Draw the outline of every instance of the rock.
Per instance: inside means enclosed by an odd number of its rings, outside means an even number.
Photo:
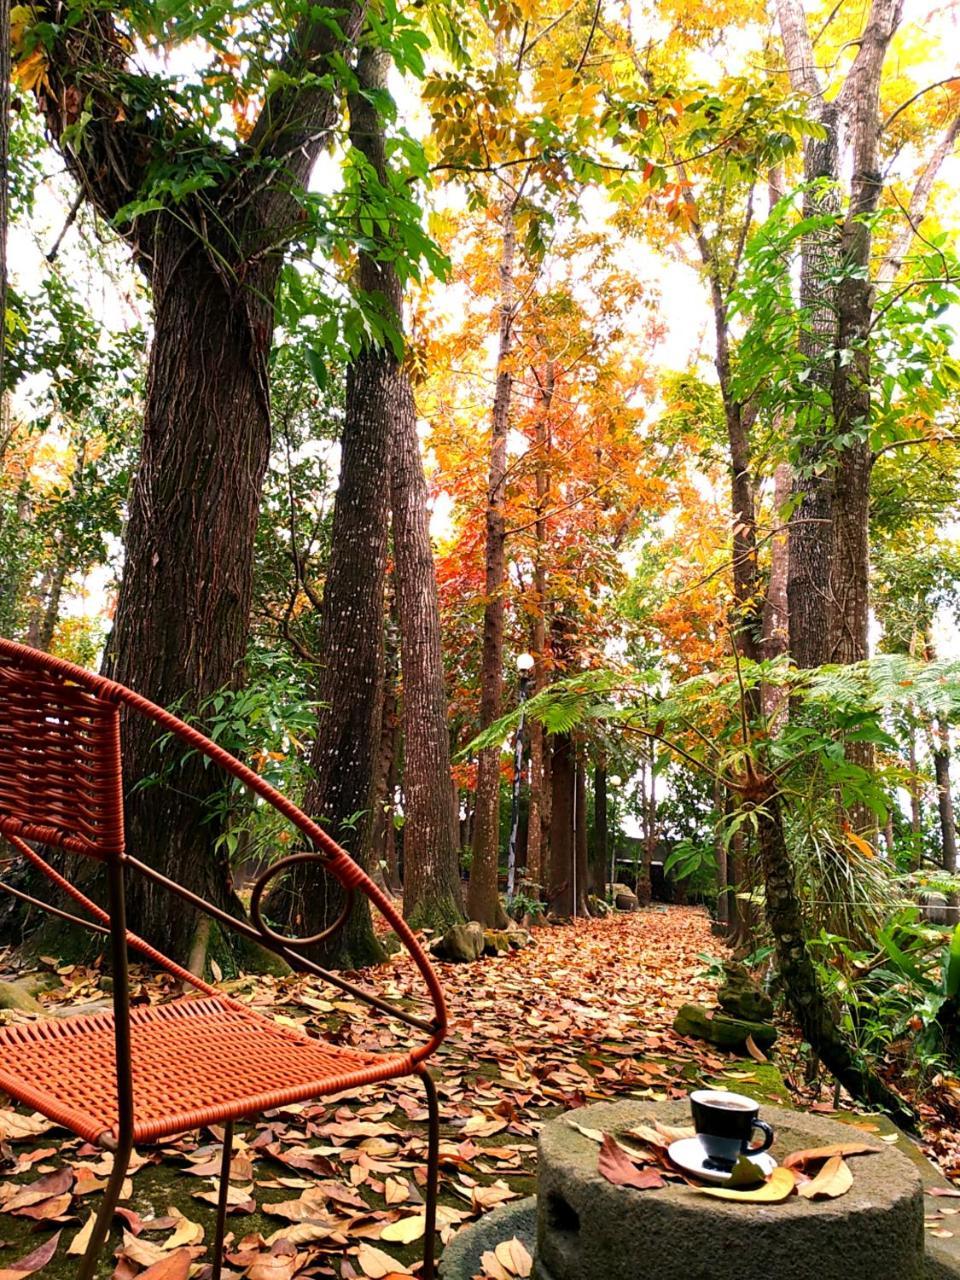
[[[506,931],[506,935],[511,949],[516,950],[535,945],[535,941],[531,933],[525,928],[512,924]]]
[[[960,908],[950,904],[946,895],[942,893],[933,891],[924,891],[919,893],[918,900],[922,918],[928,922],[946,925],[955,925],[960,919]]]
[[[858,1138],[877,1148],[875,1153],[849,1159],[854,1181],[846,1196],[814,1203],[796,1195],[777,1205],[737,1204],[700,1195],[684,1184],[668,1183],[658,1190],[640,1191],[611,1184],[598,1171],[598,1145],[561,1118],[547,1122],[539,1133],[536,1280],[803,1280],[928,1280],[924,1268],[924,1207],[919,1175],[909,1159],[873,1137],[824,1118],[764,1105],[760,1115],[775,1129],[774,1158],[781,1162],[789,1152]],[[572,1113],[570,1118],[585,1127],[617,1135],[639,1124],[689,1125],[689,1101],[597,1104]]]
[[[718,1001],[724,1012],[734,1018],[758,1022],[767,1022],[772,1018],[774,1009],[773,1002],[769,995],[760,988],[750,975],[745,966],[731,962],[724,966],[725,980],[718,993]]]
[[[42,1008],[28,988],[26,984],[20,983],[0,981],[0,1009],[13,1010],[28,1013],[42,1013]]]
[[[512,950],[508,930],[485,930],[484,935],[483,955],[491,956],[504,954]]]
[[[611,893],[616,909],[622,911],[636,911],[639,905],[637,897],[627,884],[615,883],[611,885]]]
[[[694,1004],[686,1004],[679,1009],[674,1021],[673,1028],[678,1034],[703,1039],[722,1048],[732,1050],[742,1050],[749,1035],[761,1050],[771,1048],[777,1039],[776,1028],[763,1022],[732,1018],[720,1013],[711,1016],[704,1007]]]
[[[588,906],[592,915],[596,917],[611,915],[612,909],[609,903],[595,895],[591,894],[588,898]]]
[[[483,926],[479,922],[469,921],[452,927],[432,946],[432,952],[437,958],[457,963],[468,963],[478,960],[484,951],[485,939]]]
[[[502,1242],[518,1238],[531,1255],[535,1252],[537,1219],[535,1196],[531,1196],[524,1199],[501,1205],[486,1213],[476,1222],[457,1231],[444,1250],[439,1263],[440,1280],[469,1280],[485,1271],[483,1256],[485,1252],[492,1252]]]

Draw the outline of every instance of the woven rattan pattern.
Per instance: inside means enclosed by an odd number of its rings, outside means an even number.
[[[410,1070],[409,1055],[392,1057],[333,1046],[217,998],[179,1000],[163,1006],[139,1007],[130,1012],[135,1100],[134,1141],[151,1141],[168,1135],[384,1079]],[[0,1087],[92,1142],[108,1131],[115,1134],[117,1111],[113,1015],[102,1013],[0,1027]]]
[[[5,654],[0,660],[0,833],[16,835],[104,858],[123,850],[122,792],[118,712],[117,702],[86,690],[57,671],[41,672]]]

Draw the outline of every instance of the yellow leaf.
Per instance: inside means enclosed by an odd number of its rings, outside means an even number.
[[[767,1182],[755,1189],[743,1191],[728,1189],[722,1186],[697,1188],[701,1193],[717,1198],[739,1202],[756,1203],[776,1203],[784,1201],[794,1192],[795,1180],[792,1171],[779,1166],[773,1172]]]
[[[67,1249],[67,1255],[81,1256],[85,1253],[91,1236],[96,1219],[96,1214],[91,1212],[85,1225],[77,1232]]]
[[[399,1274],[411,1275],[409,1268],[403,1267],[393,1258],[383,1251],[365,1243],[360,1245],[357,1254],[357,1261],[364,1274],[372,1280],[385,1280],[389,1277]]]
[[[425,1226],[425,1218],[422,1214],[402,1218],[385,1226],[380,1234],[380,1239],[390,1242],[408,1244],[418,1239],[424,1234]]]
[[[847,839],[861,854],[869,859],[873,859],[876,855],[872,846],[854,831],[847,829],[845,833]]]
[[[47,83],[46,71],[47,65],[47,58],[44,50],[37,48],[25,58],[18,62],[13,70],[13,78],[18,87],[25,92],[30,92]]]
[[[845,1194],[853,1184],[853,1176],[849,1166],[839,1154],[830,1158],[812,1181],[800,1185],[798,1189],[800,1195],[806,1199],[829,1198],[836,1198]]]
[[[520,1240],[515,1238],[497,1244],[495,1251],[495,1255],[498,1261],[511,1276],[522,1278],[530,1277],[532,1272],[533,1260],[529,1252]]]

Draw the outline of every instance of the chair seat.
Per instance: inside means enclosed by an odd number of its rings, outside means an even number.
[[[147,1141],[401,1075],[412,1069],[409,1057],[362,1052],[332,1045],[275,1022],[226,998],[181,999],[161,1006],[138,1006],[131,1011],[131,1044],[134,1087],[134,1141]],[[116,1137],[117,1109],[113,1013],[105,1012],[0,1027],[0,1088],[84,1138],[96,1142],[106,1134]]]

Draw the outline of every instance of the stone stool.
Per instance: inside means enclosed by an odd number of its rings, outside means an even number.
[[[457,1235],[441,1259],[442,1280],[466,1280],[482,1271],[478,1261],[483,1251],[516,1234],[534,1254],[534,1280],[943,1280],[960,1275],[954,1251],[937,1249],[942,1242],[924,1239],[924,1201],[919,1170],[911,1160],[875,1135],[825,1118],[765,1105],[761,1113],[777,1130],[772,1153],[780,1161],[795,1150],[861,1140],[878,1148],[877,1153],[849,1158],[854,1184],[842,1198],[812,1201],[796,1196],[777,1204],[739,1204],[705,1196],[683,1183],[669,1183],[661,1189],[642,1191],[613,1185],[597,1172],[598,1146],[560,1118],[545,1125],[539,1139],[538,1196],[500,1209]],[[687,1102],[625,1102],[598,1104],[575,1112],[576,1123],[616,1135],[655,1119],[677,1128],[691,1123]]]

